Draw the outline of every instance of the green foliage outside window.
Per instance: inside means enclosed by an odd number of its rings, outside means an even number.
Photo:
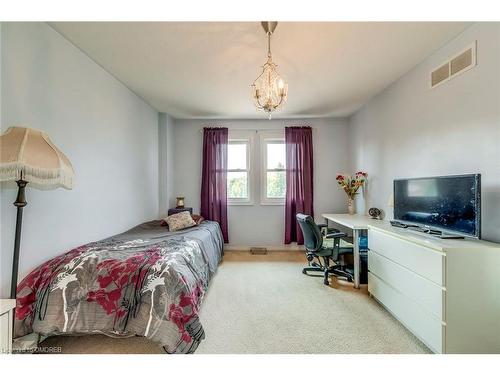
[[[228,198],[248,198],[247,179],[247,172],[228,172],[227,180],[228,190]]]
[[[286,190],[286,178],[285,171],[267,171],[267,198],[284,198]],[[281,162],[276,168],[284,168],[284,166]]]

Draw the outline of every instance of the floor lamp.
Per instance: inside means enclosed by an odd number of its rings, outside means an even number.
[[[71,163],[67,158],[50,140],[46,133],[38,130],[22,127],[10,127],[0,137],[0,181],[16,181],[18,188],[17,200],[13,203],[17,210],[13,260],[10,299],[16,299],[17,293],[18,269],[21,235],[23,209],[27,203],[25,197],[25,187],[29,182],[33,187],[45,190],[61,187],[72,190],[74,173]]]

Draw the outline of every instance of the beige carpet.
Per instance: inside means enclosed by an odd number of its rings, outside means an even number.
[[[356,290],[349,285],[338,283],[333,279],[330,287],[324,286],[321,277],[309,277],[302,274],[301,270],[305,263],[304,254],[296,252],[276,252],[266,255],[252,255],[241,252],[227,252],[203,302],[200,317],[207,336],[195,353],[219,354],[224,353],[423,353],[429,353],[428,349],[376,302],[368,296],[366,289]],[[98,335],[79,337],[52,337],[43,342],[43,346],[61,346],[63,353],[163,353],[163,349],[141,337],[118,339]]]

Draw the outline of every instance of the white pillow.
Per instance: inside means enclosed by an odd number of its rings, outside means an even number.
[[[184,211],[179,213],[171,215],[164,219],[168,226],[170,231],[176,231],[194,226],[196,225],[196,222],[193,220],[189,211]]]

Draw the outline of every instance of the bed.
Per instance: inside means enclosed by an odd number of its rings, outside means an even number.
[[[150,221],[137,226],[121,234],[76,248],[41,265],[24,278],[19,285],[15,318],[15,336],[21,338],[31,334],[42,339],[54,335],[69,335],[102,334],[121,337],[134,336],[143,336],[158,343],[169,353],[193,353],[204,336],[204,331],[197,315],[204,295],[222,257],[223,249],[223,239],[218,223],[206,220],[197,226],[172,233],[158,221]]]

